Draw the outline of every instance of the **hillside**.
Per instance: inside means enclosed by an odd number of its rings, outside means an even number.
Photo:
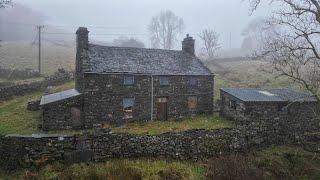
[[[29,42],[1,42],[0,53],[0,65],[9,68],[14,68],[23,69],[28,68],[36,70],[38,69],[38,46],[33,45]],[[58,44],[54,44],[49,42],[44,42],[42,49],[42,66],[44,74],[51,74],[59,68],[64,68],[68,70],[74,69],[75,57],[75,48],[70,46],[62,46]]]

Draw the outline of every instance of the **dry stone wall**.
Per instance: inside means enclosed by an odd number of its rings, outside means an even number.
[[[42,81],[38,81],[30,83],[21,84],[5,87],[0,88],[0,101],[3,101],[11,98],[15,96],[21,96],[30,93],[38,91],[46,88],[50,86],[60,85],[73,79],[73,73],[62,70],[58,70],[60,71],[51,76],[45,77],[46,78]]]
[[[154,136],[126,134],[127,133],[114,133],[108,129],[97,129],[93,132],[73,136],[53,135],[44,135],[22,136],[16,135],[0,136],[0,167],[6,169],[29,168],[35,168],[53,162],[59,162],[67,164],[89,161],[103,161],[114,158],[139,158],[143,157],[172,159],[183,160],[200,160],[225,154],[238,152],[242,153],[267,146],[272,145],[297,144],[301,145],[313,151],[319,151],[319,136],[309,136],[308,139],[304,136],[284,136],[280,133],[276,134],[271,134],[262,127],[258,127],[238,126],[240,127],[214,130],[191,130],[183,132],[172,132]]]
[[[1,67],[0,68],[0,76],[1,78],[14,79],[25,79],[38,77],[41,75],[38,72],[31,69],[8,69]]]
[[[46,135],[26,136],[11,135],[0,137],[0,163],[1,167],[5,167],[11,169],[15,169],[21,167],[36,167],[57,161],[68,164],[80,161],[101,161],[113,158],[129,158],[150,157],[176,159],[184,160],[189,159],[198,160],[232,152],[243,152],[249,150],[249,141],[254,143],[254,140],[241,135],[238,131],[231,129],[209,130],[194,130],[178,133],[166,133],[161,135],[155,136],[124,134],[113,133],[109,130],[97,130],[93,133],[74,136],[50,136]]]

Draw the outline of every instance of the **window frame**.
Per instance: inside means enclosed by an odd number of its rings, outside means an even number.
[[[199,98],[196,96],[188,96],[188,100],[187,98],[188,102],[188,109],[191,110],[196,110],[198,107]],[[190,107],[191,101],[195,101],[195,107]],[[195,99],[192,99],[193,98]]]
[[[135,79],[134,75],[124,75],[123,80],[123,85],[126,86],[133,86],[135,83]],[[128,82],[127,80],[126,82],[127,78],[132,78],[132,81],[129,82],[131,82],[133,83],[126,83]]]
[[[133,118],[134,108],[135,102],[135,98],[131,97],[124,97],[122,100],[122,109],[124,110],[122,110],[124,114],[124,119],[131,119]],[[125,100],[132,100],[132,106],[131,104],[127,106],[125,106]],[[128,108],[130,109],[127,109]]]
[[[235,100],[230,100],[230,108],[234,109],[235,111],[237,108],[237,101]]]
[[[159,76],[159,85],[162,86],[169,86],[170,85],[170,81],[168,76]],[[167,83],[162,83],[165,82],[166,82]],[[164,80],[165,77],[165,81]]]

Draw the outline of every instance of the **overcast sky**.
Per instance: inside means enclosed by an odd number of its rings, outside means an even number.
[[[220,34],[222,43],[224,48],[230,48],[230,35],[231,37],[231,47],[234,48],[240,47],[242,40],[241,32],[253,18],[267,16],[271,8],[261,8],[251,16],[249,14],[249,7],[248,3],[241,0],[17,0],[17,1],[30,7],[37,11],[41,12],[49,18],[49,23],[57,25],[78,26],[96,26],[119,27],[126,27],[123,29],[103,29],[89,28],[92,34],[102,34],[100,33],[112,34],[116,33],[121,34],[133,34],[147,43],[149,38],[145,35],[147,32],[147,26],[152,16],[163,10],[171,10],[177,15],[183,18],[186,26],[185,33],[188,33],[198,39],[197,34],[204,28],[213,28]],[[112,40],[115,36],[91,36],[91,38],[106,40]],[[74,31],[74,29],[69,30]]]

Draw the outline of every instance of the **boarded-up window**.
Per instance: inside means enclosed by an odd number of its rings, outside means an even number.
[[[198,101],[196,96],[192,96],[188,97],[188,108],[192,110],[197,108],[197,101]]]
[[[134,83],[134,76],[130,75],[126,75],[125,77],[124,75],[124,85],[133,85]]]
[[[72,107],[71,110],[71,114],[72,126],[75,128],[77,128],[81,126],[82,125],[81,120],[81,113],[80,109],[76,107]]]
[[[169,78],[166,76],[160,76],[159,78],[159,82],[161,86],[165,86],[169,85]]]
[[[134,98],[124,98],[123,100],[123,104],[124,118],[126,119],[133,118],[133,110],[134,102]]]

